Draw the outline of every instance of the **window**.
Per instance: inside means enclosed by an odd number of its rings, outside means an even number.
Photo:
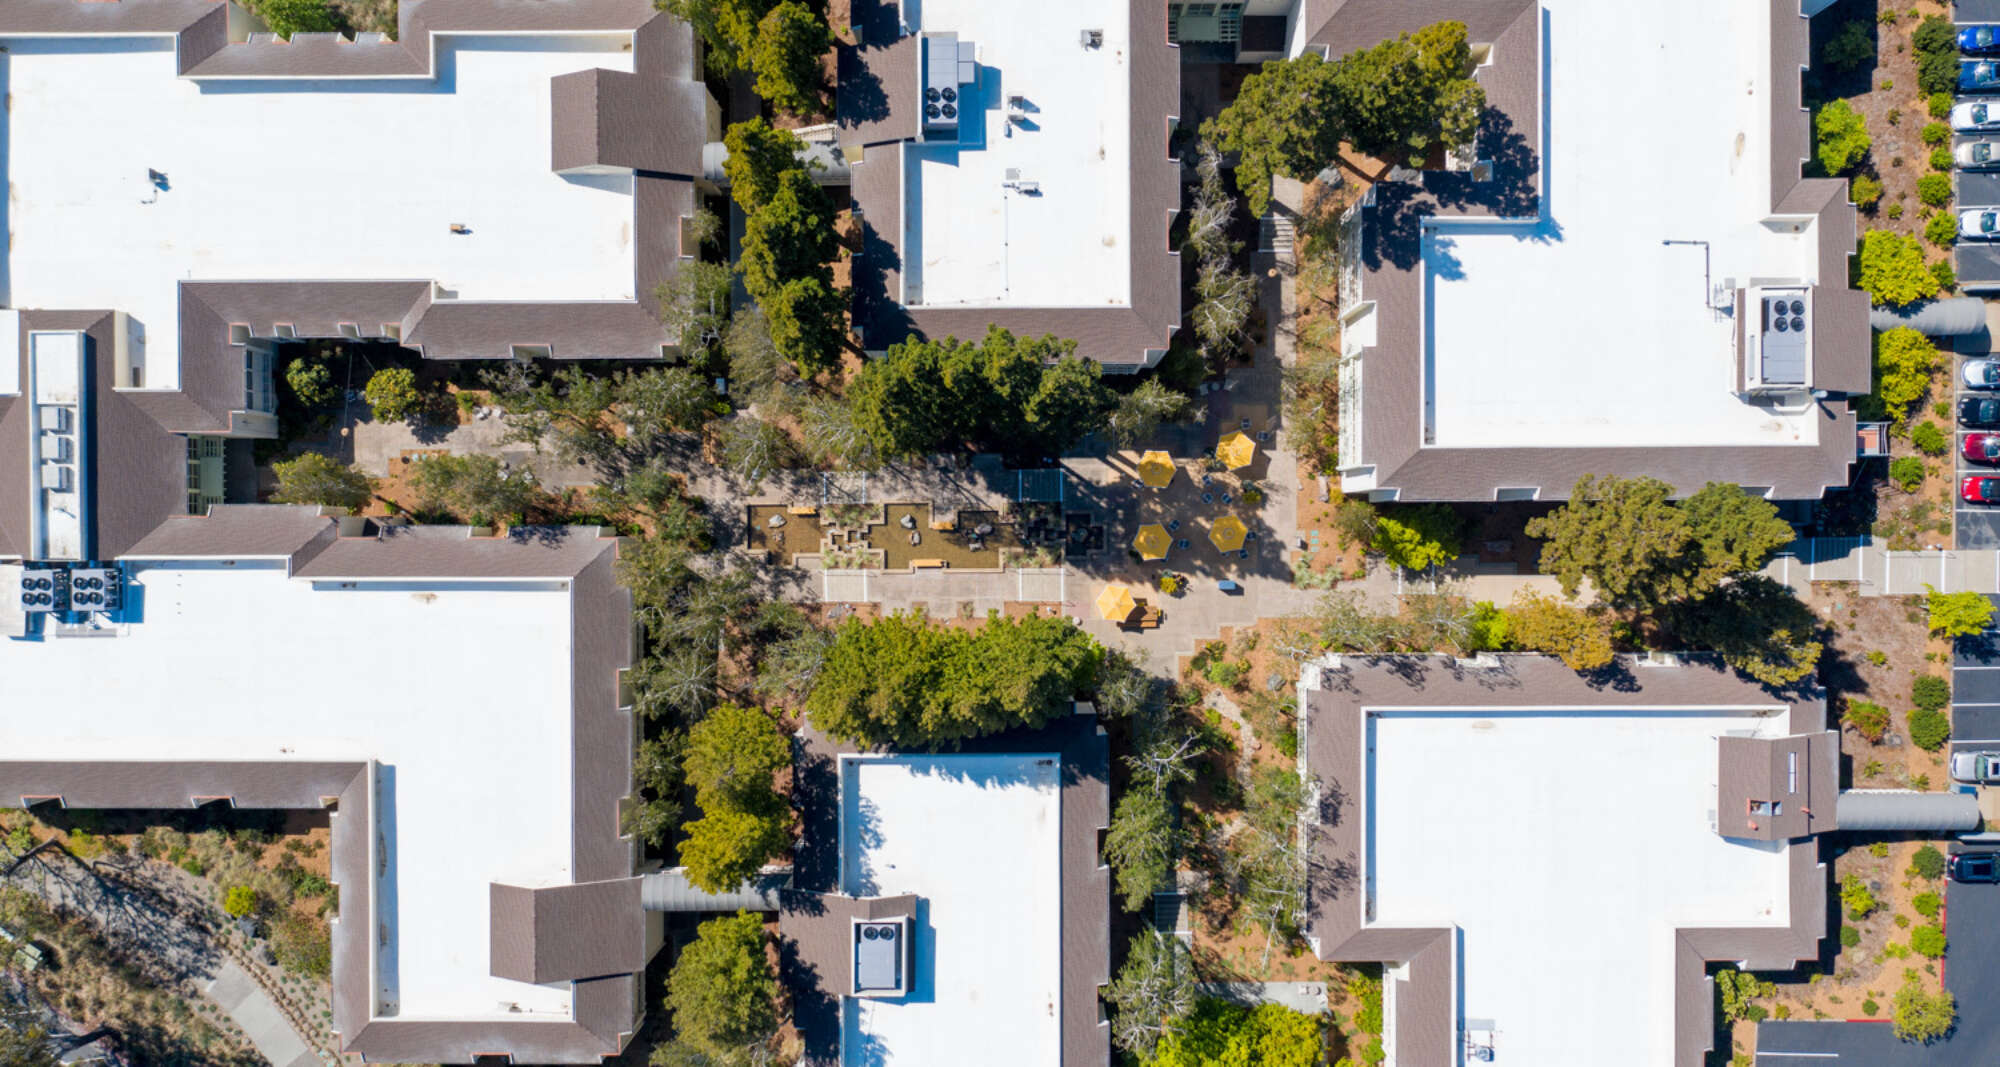
[[[248,324],[233,323],[228,326],[230,343],[234,345],[245,345],[251,338],[251,328]]]
[[[1749,806],[1750,815],[1773,816],[1782,815],[1782,803],[1769,801],[1750,801]]]
[[[246,349],[244,365],[245,396],[244,409],[251,412],[275,413],[275,396],[272,372],[272,360],[269,351],[259,348]]]
[[[553,358],[552,346],[544,344],[517,344],[511,346],[512,358],[517,360],[548,359]]]
[[[1797,783],[1797,753],[1788,751],[1787,756],[1788,784],[1788,793],[1796,794],[1798,790]]]

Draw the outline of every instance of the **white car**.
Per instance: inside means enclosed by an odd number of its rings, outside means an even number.
[[[2000,209],[1989,208],[1962,211],[1959,217],[1959,234],[1961,238],[1982,239],[2000,239]]]
[[[1950,775],[1955,781],[1972,784],[1984,784],[2000,782],[2000,753],[1989,752],[1961,752],[1953,754],[1949,762]]]
[[[1959,167],[1969,169],[1981,169],[1995,167],[2000,167],[2000,140],[1980,139],[1960,144],[1954,151],[1954,159]]]
[[[1949,121],[1953,130],[1963,132],[2000,130],[2000,100],[1990,101],[1979,100],[1960,102],[1951,109]]]
[[[1969,359],[1963,364],[1962,373],[1963,381],[1969,388],[1980,389],[2000,389],[2000,359]]]

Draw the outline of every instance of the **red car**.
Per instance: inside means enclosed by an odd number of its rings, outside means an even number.
[[[2000,476],[1984,475],[1971,475],[1965,477],[1961,483],[1960,495],[1965,502],[1975,504],[2000,504]]]
[[[2000,465],[2000,434],[1983,432],[1966,434],[1961,451],[1965,459],[1971,462],[1989,465]]]

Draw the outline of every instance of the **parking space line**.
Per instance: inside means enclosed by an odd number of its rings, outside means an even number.
[[[2000,670],[2000,665],[1978,665],[1974,666],[1954,666],[1953,671],[1960,671]]]
[[[1759,1050],[1755,1055],[1760,1059],[1771,1057],[1804,1058],[1827,1058],[1838,1059],[1842,1053],[1834,1052],[1802,1052],[1768,1051]]]
[[[1955,744],[2000,744],[2000,738],[1982,739],[1973,739],[1951,738],[1951,742]]]
[[[2000,707],[2000,702],[1953,702],[1952,707],[1956,708],[1989,707]]]

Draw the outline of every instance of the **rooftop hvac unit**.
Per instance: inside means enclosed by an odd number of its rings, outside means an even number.
[[[68,586],[61,571],[53,568],[31,566],[23,568],[20,583],[20,606],[25,613],[50,613],[68,610]]]
[[[122,606],[122,572],[115,568],[75,568],[68,572],[69,595],[73,610],[84,610],[110,612],[119,610]]]
[[[1080,39],[1081,46],[1086,49],[1093,49],[1100,48],[1103,43],[1103,29],[1086,29],[1081,32]]]

